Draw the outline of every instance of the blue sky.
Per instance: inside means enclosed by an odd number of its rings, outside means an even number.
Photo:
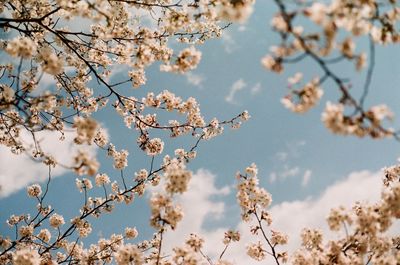
[[[360,192],[360,199],[371,197],[368,192],[378,195],[378,191],[369,191],[371,183],[379,183],[377,172],[383,167],[394,164],[399,154],[399,144],[392,139],[375,140],[336,136],[326,130],[319,119],[326,101],[336,101],[338,97],[337,88],[330,83],[323,84],[324,94],[319,105],[304,115],[294,114],[283,107],[279,100],[287,93],[287,78],[300,70],[308,80],[319,74],[320,70],[309,60],[289,67],[283,75],[272,74],[261,67],[260,60],[278,40],[277,35],[270,30],[269,21],[276,9],[270,1],[258,1],[253,14],[246,24],[229,26],[222,38],[210,41],[198,48],[202,51],[202,60],[198,68],[188,75],[177,75],[160,73],[156,65],[148,69],[148,84],[134,91],[122,87],[137,97],[152,91],[170,90],[183,98],[194,96],[201,105],[202,112],[208,121],[215,116],[221,120],[230,118],[247,109],[253,117],[238,130],[226,130],[223,135],[201,144],[198,150],[198,156],[189,166],[197,178],[205,177],[207,185],[212,185],[205,196],[197,195],[211,206],[219,205],[214,212],[206,212],[200,226],[213,239],[220,227],[236,227],[240,219],[234,196],[235,171],[242,170],[254,161],[259,167],[261,183],[273,196],[277,211],[292,202],[317,202],[339,183],[364,187],[365,193]],[[395,113],[399,113],[400,53],[393,46],[377,47],[377,65],[366,105],[386,103]],[[137,226],[144,239],[153,232],[147,228],[148,219],[147,196],[137,200],[133,205],[118,207],[115,213],[94,222],[101,233],[94,232],[88,239],[88,243],[112,232],[122,232],[125,226]],[[109,131],[111,141],[118,147],[130,150],[131,155],[127,172],[132,176],[134,171],[149,165],[149,159],[143,156],[135,146],[135,134],[125,128],[121,119],[111,111],[102,111],[96,115]],[[52,182],[48,199],[56,210],[66,216],[66,220],[75,215],[83,198],[75,188],[75,177],[72,173],[60,174]],[[0,199],[0,234],[10,234],[4,220],[11,214],[31,211],[36,204],[25,195],[26,190],[22,189]],[[15,168],[23,168],[42,179],[45,170],[32,170],[33,166],[15,158],[7,159],[11,156],[1,149],[0,166],[16,163]],[[365,71],[358,75],[353,72],[353,65],[341,64],[338,71],[353,80],[354,94],[362,84]],[[188,146],[194,139],[166,140],[167,147],[163,153],[170,153],[181,145]],[[101,170],[112,176],[117,174],[112,168],[112,163],[99,153],[99,159],[102,163]],[[8,178],[16,177],[12,172],[6,172],[1,179],[6,182]],[[341,195],[350,200],[353,195],[348,192]],[[392,125],[400,125],[399,119],[396,115]],[[362,39],[357,49],[366,46]],[[207,214],[219,217],[211,219]],[[357,177],[348,178],[352,174]]]

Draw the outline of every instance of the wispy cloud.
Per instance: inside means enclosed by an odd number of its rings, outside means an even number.
[[[238,31],[241,32],[243,32],[247,30],[247,29],[246,25],[241,25],[238,27]]]
[[[284,181],[290,178],[296,177],[301,178],[301,186],[306,187],[310,181],[312,172],[310,169],[303,169],[298,165],[295,164],[296,160],[300,155],[302,147],[306,144],[304,140],[294,141],[296,142],[287,143],[284,150],[277,152],[273,158],[274,164],[280,166],[275,166],[275,169],[270,173],[269,180],[270,183],[273,183],[277,181]]]
[[[225,30],[222,34],[221,38],[222,40],[222,44],[226,53],[230,54],[232,53],[239,48],[238,44],[237,43],[232,36],[231,32],[230,32],[227,30]]]
[[[203,87],[202,85],[205,80],[205,78],[204,76],[200,74],[196,74],[192,72],[188,72],[187,74],[186,72],[186,78],[188,83],[194,86],[201,88]]]
[[[282,151],[277,153],[275,154],[277,155],[275,155],[278,160],[283,162],[287,160],[289,156],[289,153]]]
[[[294,178],[301,177],[301,186],[303,187],[307,187],[311,179],[312,171],[309,169],[303,170],[298,167],[299,166],[292,167],[288,167],[288,165],[285,165],[283,169],[280,171],[274,171],[270,173],[269,177],[269,181],[271,184],[276,182],[278,181],[282,182],[290,178]]]
[[[261,91],[261,83],[259,82],[255,84],[250,90],[251,95],[253,96],[259,94]]]
[[[240,80],[235,81],[230,88],[228,95],[225,98],[225,99],[228,103],[235,104],[240,104],[235,100],[235,96],[237,92],[244,89],[247,85],[243,79],[238,79]]]
[[[302,182],[301,183],[302,187],[306,187],[308,184],[311,178],[312,172],[312,171],[308,169],[308,170],[305,171],[302,178]]]
[[[242,79],[244,78],[240,78],[240,79],[235,81],[231,86],[228,94],[225,98],[225,99],[228,103],[237,105],[240,104],[240,103],[235,96],[239,91],[243,91],[246,90],[247,94],[249,94],[252,96],[254,96],[261,92],[261,87],[262,87],[260,82],[258,82],[252,86],[250,86]]]

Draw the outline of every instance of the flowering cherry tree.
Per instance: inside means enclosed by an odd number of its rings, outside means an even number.
[[[243,22],[251,15],[254,0],[92,0],[65,1],[61,0],[11,0],[1,2],[0,28],[4,31],[1,42],[3,60],[0,65],[0,143],[15,154],[26,155],[48,167],[48,181],[44,185],[36,184],[27,187],[27,195],[37,202],[36,214],[11,215],[7,222],[16,234],[16,238],[0,237],[0,264],[102,264],[106,263],[129,264],[231,264],[225,250],[241,238],[240,233],[231,230],[220,236],[225,246],[218,258],[203,253],[203,243],[208,239],[192,233],[183,246],[175,246],[169,254],[163,248],[163,233],[176,229],[183,217],[182,209],[174,198],[187,191],[192,174],[187,164],[196,157],[197,145],[222,133],[225,127],[239,128],[242,122],[250,118],[249,112],[244,111],[227,119],[203,117],[198,102],[192,97],[184,99],[166,90],[159,93],[148,92],[144,98],[129,96],[146,83],[146,71],[152,64],[158,64],[161,71],[182,74],[195,69],[202,57],[196,45],[220,36],[231,23]],[[324,73],[302,83],[303,73],[288,78],[291,89],[289,95],[282,99],[283,105],[294,112],[303,113],[315,106],[322,96],[324,83],[330,79],[342,94],[336,102],[327,102],[321,120],[331,132],[343,135],[400,138],[398,132],[386,126],[385,120],[392,117],[391,111],[384,104],[365,109],[365,103],[374,69],[374,46],[400,42],[396,24],[400,17],[400,10],[395,1],[334,0],[330,2],[275,1],[279,11],[270,22],[282,41],[261,60],[263,66],[277,73],[284,73],[285,64],[293,64],[310,57]],[[247,255],[258,261],[268,258],[277,264],[289,262],[295,264],[400,264],[400,238],[390,238],[386,233],[400,215],[400,166],[385,168],[382,200],[373,205],[358,204],[352,209],[343,208],[333,209],[327,220],[332,231],[346,229],[346,236],[335,241],[324,242],[321,231],[305,228],[302,234],[303,245],[294,253],[286,253],[284,245],[291,239],[284,232],[269,229],[274,217],[267,211],[272,201],[271,195],[259,185],[257,165],[253,164],[237,175],[237,199],[242,215],[242,221],[249,224],[249,229],[254,236],[254,242],[248,242]],[[132,226],[88,247],[83,240],[93,231],[89,217],[100,217],[113,211],[116,204],[133,202],[135,197],[142,196],[150,186],[163,186],[150,197],[150,225],[156,232],[152,238],[141,242],[134,241],[139,232]],[[123,120],[127,128],[135,133],[137,145],[152,162],[137,171],[133,180],[123,177],[128,165],[129,150],[119,149],[108,140],[107,133],[94,114],[104,108],[113,109]],[[85,199],[75,218],[67,220],[45,200],[54,166],[61,166],[77,174],[76,187]],[[58,133],[60,141],[64,141],[67,133],[73,133],[74,145],[81,147],[68,165],[42,150],[38,135],[44,132]],[[350,93],[350,81],[337,75],[330,65],[350,62],[360,71],[367,66],[367,75],[360,100]],[[88,145],[95,145],[111,159],[118,179],[99,171],[99,162],[86,150]],[[159,164],[155,158],[160,157],[169,138],[185,136],[193,137],[193,144],[187,148],[178,148],[173,155],[165,155]],[[355,54],[356,38],[367,37],[370,46],[368,51]],[[41,87],[45,78],[53,79],[56,87],[46,90]],[[104,191],[102,197],[90,197],[92,188]],[[311,31],[301,25],[305,19],[315,23]],[[177,118],[164,120],[157,114],[169,112]],[[132,91],[125,91],[127,83]]]

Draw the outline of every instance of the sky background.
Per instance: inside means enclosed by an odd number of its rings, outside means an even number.
[[[187,166],[194,172],[190,191],[179,199],[187,211],[181,226],[174,237],[167,237],[168,244],[179,245],[192,230],[206,237],[206,249],[210,255],[217,255],[222,249],[223,232],[230,228],[247,230],[240,222],[240,215],[235,196],[235,173],[254,162],[258,165],[260,182],[273,196],[272,214],[274,218],[274,226],[288,232],[292,239],[288,248],[293,249],[299,242],[297,237],[302,227],[311,226],[326,230],[324,223],[330,208],[342,204],[350,205],[355,200],[376,200],[380,193],[381,181],[380,168],[397,163],[399,143],[392,139],[378,140],[362,139],[332,135],[321,123],[321,113],[327,101],[336,101],[339,95],[335,86],[328,82],[323,85],[324,94],[319,105],[304,115],[293,114],[282,106],[280,100],[287,92],[287,78],[299,71],[304,72],[304,79],[308,80],[321,74],[317,66],[308,61],[289,66],[283,75],[272,74],[261,67],[260,60],[279,39],[270,29],[270,20],[276,9],[271,1],[258,1],[250,18],[246,24],[230,26],[220,39],[211,40],[198,48],[202,51],[202,60],[197,69],[186,75],[176,75],[159,72],[157,64],[147,71],[147,84],[136,91],[124,86],[120,91],[140,98],[148,92],[168,89],[184,99],[193,95],[197,100],[207,121],[217,116],[220,120],[229,119],[247,109],[252,117],[238,130],[226,130],[222,135],[199,145],[197,158]],[[12,234],[5,223],[9,215],[31,212],[36,202],[27,198],[24,186],[28,183],[46,180],[47,168],[35,164],[24,157],[16,157],[0,146],[0,185],[8,185],[10,193],[1,195],[0,202],[0,234]],[[370,106],[385,103],[399,115],[400,52],[390,45],[376,49],[376,67],[366,105]],[[149,211],[147,206],[148,196],[144,196],[128,206],[119,205],[114,213],[94,221],[94,231],[85,242],[95,242],[101,237],[116,233],[122,233],[126,226],[136,226],[140,234],[139,240],[147,238],[154,232],[148,226]],[[122,120],[112,111],[99,111],[96,116],[107,129],[112,143],[119,149],[130,150],[129,166],[126,175],[132,177],[134,172],[149,165],[149,158],[142,155],[136,146],[136,133],[125,128]],[[78,213],[83,197],[75,187],[75,175],[60,169],[56,169],[47,201],[68,220]],[[68,159],[68,154],[77,150],[70,146],[71,136],[62,144],[58,144],[57,136],[45,134],[45,147],[61,158]],[[352,80],[354,94],[360,93],[365,71],[356,76],[353,65],[341,64],[336,70]],[[99,160],[102,164],[101,171],[113,176],[119,175],[112,167],[112,162],[93,147],[88,147],[94,155],[97,151]],[[168,140],[168,134],[163,134],[167,146],[163,154],[172,153],[175,148],[190,145],[194,139]],[[228,253],[237,264],[250,264],[238,249],[244,245],[237,244]],[[400,124],[399,117],[395,116],[393,127]],[[362,39],[356,51],[366,46]],[[244,242],[250,242],[249,235],[244,234]],[[160,163],[161,156],[156,159]]]

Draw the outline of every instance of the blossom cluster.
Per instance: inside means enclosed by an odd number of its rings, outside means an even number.
[[[237,188],[237,198],[242,214],[242,220],[245,222],[256,221],[255,225],[250,226],[250,232],[254,235],[262,234],[264,242],[259,241],[247,245],[247,255],[252,258],[258,261],[265,260],[268,254],[273,257],[278,265],[280,261],[285,263],[288,259],[288,255],[286,251],[278,252],[276,247],[288,244],[288,236],[282,232],[272,229],[269,232],[269,236],[267,236],[267,231],[265,226],[270,227],[272,224],[272,219],[270,213],[266,210],[272,202],[272,197],[265,189],[259,186],[258,171],[257,167],[254,163],[245,169],[245,174],[237,173],[236,177],[239,181]]]
[[[335,134],[348,135],[354,135],[361,137],[369,136],[373,138],[381,138],[393,135],[393,130],[389,129],[383,129],[383,121],[386,119],[391,121],[393,114],[386,105],[378,105],[371,108],[364,115],[345,115],[344,110],[344,104],[334,104],[330,102],[327,102],[326,107],[321,117],[323,122],[328,129]]]
[[[315,106],[323,94],[323,90],[319,86],[319,81],[317,78],[312,80],[299,90],[292,91],[291,95],[289,95],[281,100],[282,104],[287,108],[294,112],[303,113]],[[294,103],[292,99],[292,95],[298,98],[298,102]]]

